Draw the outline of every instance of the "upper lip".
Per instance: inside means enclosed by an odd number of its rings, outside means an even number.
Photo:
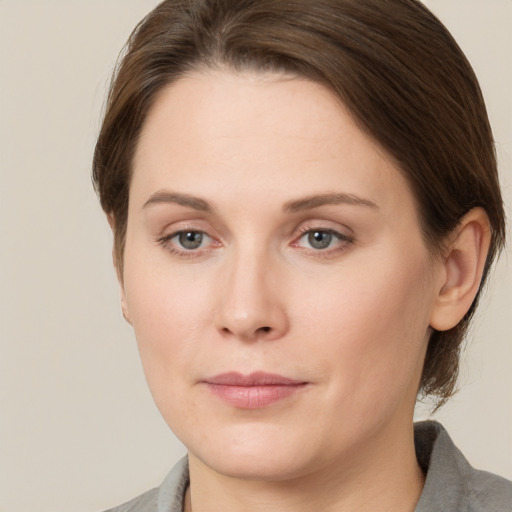
[[[247,387],[258,386],[289,386],[305,384],[305,381],[292,379],[276,374],[259,371],[246,375],[236,372],[230,372],[224,373],[203,379],[203,382],[216,385],[233,386]]]

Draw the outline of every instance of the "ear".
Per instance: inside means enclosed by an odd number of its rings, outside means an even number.
[[[113,248],[112,254],[115,270],[116,268],[116,273],[118,277],[118,281],[120,289],[120,298],[122,313],[125,320],[132,326],[132,323],[130,318],[128,305],[127,303],[123,280],[122,281],[121,273],[117,267],[117,259],[115,254],[115,250]]]
[[[442,278],[431,316],[430,326],[439,331],[449,330],[457,325],[469,309],[479,289],[491,239],[489,219],[484,210],[479,207],[471,210],[462,218],[459,224],[449,237],[449,243],[442,261]]]
[[[129,313],[124,286],[122,272],[118,265],[118,261],[114,245],[112,251],[112,258],[118,281],[120,287],[120,291],[121,307],[123,316],[128,323],[132,325],[130,318]],[[113,215],[109,214],[107,217],[108,222],[113,232],[115,232],[115,220]]]

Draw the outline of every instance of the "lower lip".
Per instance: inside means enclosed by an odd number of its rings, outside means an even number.
[[[207,383],[208,386],[212,393],[226,402],[235,407],[245,409],[257,409],[265,407],[290,397],[305,388],[306,384],[302,383],[286,385],[257,385],[247,386],[225,385]]]

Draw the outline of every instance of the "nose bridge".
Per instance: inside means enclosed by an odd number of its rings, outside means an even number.
[[[217,317],[218,328],[226,335],[233,335],[241,339],[250,340],[263,338],[268,339],[276,339],[285,333],[288,327],[288,321],[283,298],[279,292],[279,270],[277,262],[271,251],[261,244],[249,243],[244,246],[236,247],[225,262],[225,268],[221,278],[223,281],[220,287],[219,306]]]

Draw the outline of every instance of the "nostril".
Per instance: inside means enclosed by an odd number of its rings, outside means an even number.
[[[261,327],[259,330],[264,332],[267,333],[271,331],[271,327],[265,326],[266,327]]]

